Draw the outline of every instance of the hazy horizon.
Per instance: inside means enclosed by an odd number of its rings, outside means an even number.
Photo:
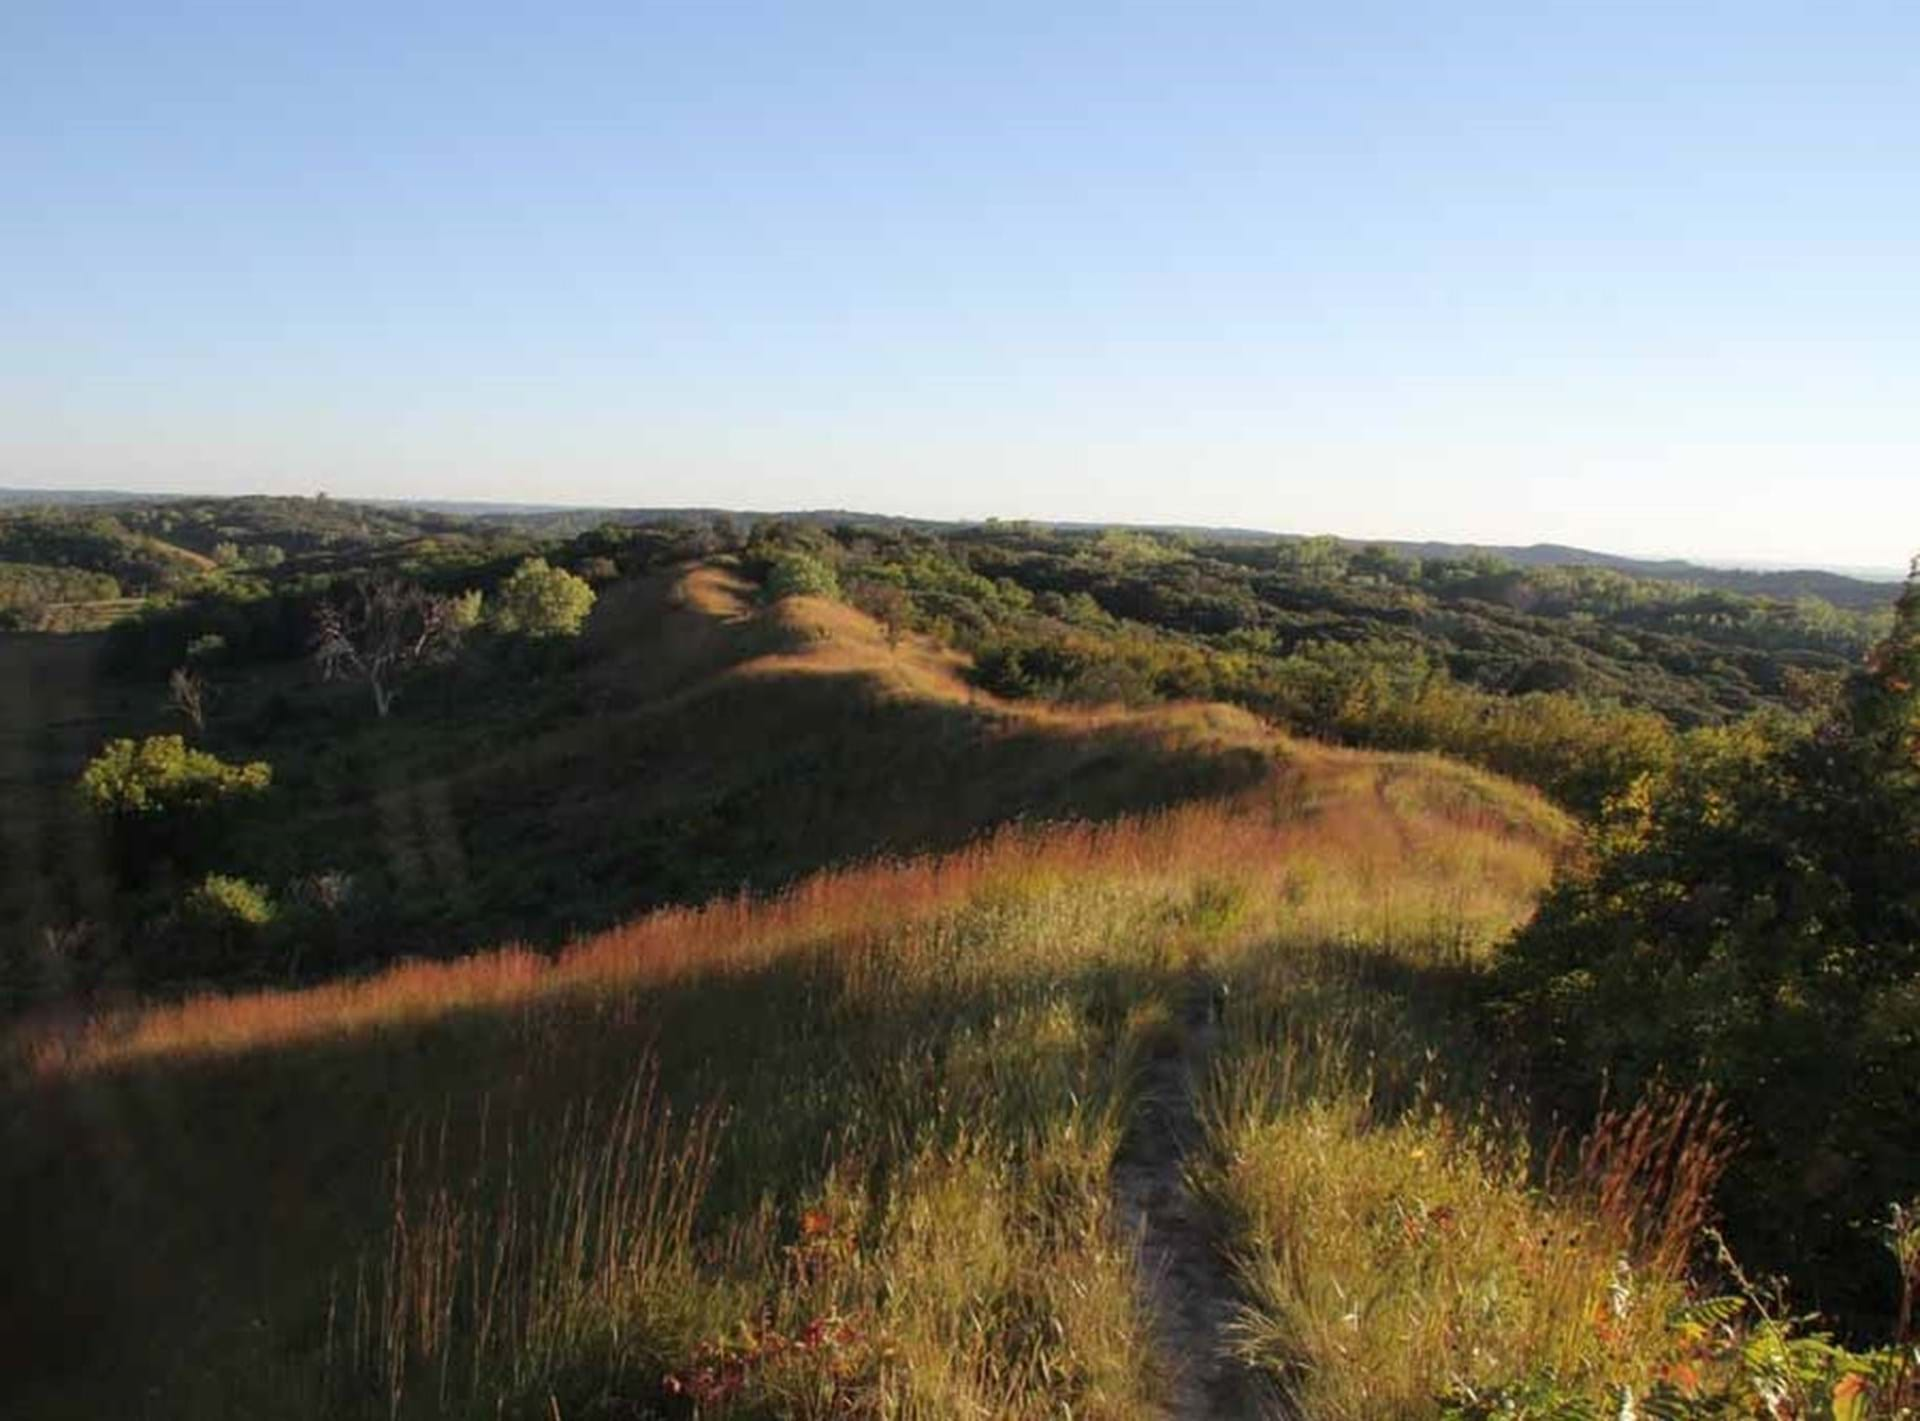
[[[1332,536],[1344,542],[1431,543],[1462,546],[1523,548],[1558,545],[1586,552],[1657,562],[1674,561],[1725,571],[1819,571],[1866,580],[1903,581],[1908,575],[1910,562],[1898,566],[1700,556],[1683,549],[1640,551],[1535,538],[1505,540],[1471,537],[1356,535],[1337,528],[1289,528],[1240,523],[1197,523],[1181,520],[1144,522],[1076,516],[1015,516],[994,512],[958,517],[923,515],[892,508],[826,504],[749,507],[743,505],[631,502],[612,503],[412,496],[401,494],[357,495],[328,490],[294,491],[243,490],[234,492],[173,488],[146,490],[106,487],[63,487],[0,483],[0,495],[44,493],[72,497],[137,500],[250,497],[310,497],[317,493],[342,501],[387,506],[511,513],[648,510],[674,514],[711,510],[745,516],[829,513],[975,526],[996,520],[1029,522],[1045,526],[1167,528],[1284,537]]]
[[[14,217],[0,233],[9,286],[0,356],[0,483],[637,506],[850,507],[929,517],[1237,526],[1417,541],[1565,545],[1719,563],[1899,569],[1920,546],[1920,301],[1907,234],[1920,227],[1920,114],[1911,103],[1920,12],[1894,5],[1633,11],[1497,4],[1465,13],[1406,0],[1341,9],[978,6],[961,15],[846,6],[578,7],[539,14],[483,3],[297,10],[21,4],[0,15],[0,77],[11,99],[0,168]]]

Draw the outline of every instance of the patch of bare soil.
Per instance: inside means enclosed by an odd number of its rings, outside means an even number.
[[[1214,1221],[1186,1182],[1186,1164],[1202,1137],[1194,1098],[1218,1033],[1212,984],[1196,977],[1179,1004],[1179,1045],[1153,1057],[1145,1067],[1129,1127],[1116,1157],[1111,1181],[1120,1225],[1137,1244],[1139,1276],[1169,1382],[1168,1421],[1237,1421],[1241,1418],[1278,1418],[1286,1414],[1273,1390],[1230,1352],[1229,1332],[1242,1303]]]

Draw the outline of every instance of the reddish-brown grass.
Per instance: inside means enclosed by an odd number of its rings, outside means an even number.
[[[877,861],[813,875],[770,897],[738,896],[660,911],[579,942],[552,958],[515,945],[449,962],[409,961],[363,978],[292,990],[197,996],[180,1002],[107,1013],[78,1027],[39,1026],[21,1032],[17,1051],[35,1072],[69,1072],[116,1061],[176,1053],[217,1054],[396,1026],[455,1011],[506,1007],[561,993],[665,982],[683,974],[749,970],[800,944],[849,940],[953,907],[994,884],[1074,878],[1270,877],[1332,864],[1356,892],[1382,891],[1391,911],[1392,881],[1414,862],[1446,863],[1462,853],[1476,857],[1453,875],[1500,905],[1541,880],[1541,864],[1565,835],[1560,820],[1534,798],[1439,761],[1292,746],[1286,764],[1258,789],[1227,799],[1101,824],[1079,823],[1005,827],[956,852]],[[1473,903],[1449,904],[1471,916]]]
[[[1579,1146],[1573,1165],[1573,1190],[1590,1202],[1596,1215],[1614,1228],[1663,1276],[1681,1276],[1711,1217],[1714,1192],[1736,1148],[1735,1132],[1720,1101],[1707,1091],[1689,1093],[1656,1086],[1629,1108],[1603,1111]]]

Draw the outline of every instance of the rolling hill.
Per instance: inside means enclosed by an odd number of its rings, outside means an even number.
[[[1426,1013],[1447,975],[1521,915],[1569,838],[1566,820],[1528,791],[1429,757],[1373,755],[1294,742],[1223,706],[1084,713],[1003,703],[970,689],[947,650],[885,631],[848,607],[801,598],[758,610],[725,567],[701,567],[611,600],[594,626],[595,714],[530,737],[496,761],[414,778],[394,795],[455,839],[460,857],[516,879],[539,852],[560,857],[703,797],[746,805],[703,853],[732,870],[762,853],[790,868],[784,889],[655,911],[546,955],[513,948],[301,989],[205,996],[15,1032],[0,1110],[11,1264],[0,1329],[21,1348],[5,1382],[10,1415],[424,1415],[759,1414],[827,1413],[1152,1415],[1196,1384],[1178,1348],[1219,1338],[1166,1329],[1134,1287],[1131,1237],[1192,1250],[1126,1178],[1177,1184],[1185,1154],[1135,1100],[1144,1063],[1215,1047],[1181,1024],[1208,992],[1232,990],[1234,1032],[1261,1033],[1280,1003],[1347,991],[1365,961],[1406,963],[1406,1011]],[[1252,1395],[1279,1380],[1251,1360],[1231,1372]],[[1577,1263],[1601,1287],[1613,1265],[1597,1253]],[[515,792],[540,806],[503,827]],[[1317,982],[1267,975],[1289,959]]]

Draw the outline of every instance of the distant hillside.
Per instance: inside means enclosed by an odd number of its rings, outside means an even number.
[[[63,508],[169,502],[187,496],[171,494],[143,494],[126,491],[102,490],[58,490],[0,487],[0,508]]]
[[[1811,596],[1851,610],[1872,611],[1886,607],[1897,593],[1898,579],[1877,580],[1847,575],[1824,569],[1784,569],[1772,570],[1712,567],[1681,559],[1647,560],[1556,544],[1517,546],[1490,546],[1424,542],[1391,542],[1383,545],[1410,557],[1454,559],[1484,554],[1523,566],[1602,567],[1636,577],[1696,584],[1705,588],[1787,600]]]
[[[1900,583],[1897,577],[1878,579],[1844,574],[1830,569],[1757,569],[1716,567],[1681,559],[1643,559],[1558,544],[1496,545],[1335,538],[1347,548],[1385,547],[1404,556],[1453,561],[1487,556],[1524,567],[1600,567],[1637,577],[1790,601],[1812,596],[1849,610],[1876,612],[1891,604]],[[765,511],[710,508],[640,508],[564,509],[437,503],[420,506],[451,514],[462,512],[544,536],[569,536],[606,522],[622,524],[781,521],[828,528],[845,526],[947,532],[981,525],[832,509]],[[1176,536],[1206,543],[1255,544],[1304,541],[1305,535],[1235,527],[1023,520],[1024,526],[1062,532],[1096,532],[1112,528]]]
[[[825,528],[846,526],[945,533],[979,525],[963,521],[926,519],[841,509],[755,510],[708,507],[592,507],[451,500],[360,500],[250,496],[240,498],[0,488],[0,508],[109,507],[119,512],[170,505],[176,521],[206,525],[218,509],[231,511],[224,519],[265,538],[263,516],[311,546],[317,532],[325,542],[377,543],[447,532],[475,524],[542,537],[568,537],[605,525],[735,523],[775,520]],[[1883,610],[1896,595],[1899,579],[1853,575],[1828,568],[1749,568],[1712,566],[1684,559],[1644,559],[1560,544],[1511,545],[1335,538],[1345,548],[1385,547],[1404,556],[1452,561],[1486,556],[1524,567],[1600,567],[1637,577],[1789,601],[1815,596],[1845,610]],[[1254,544],[1303,541],[1306,535],[1230,526],[1026,520],[1025,526],[1070,533],[1120,528],[1223,544]]]

